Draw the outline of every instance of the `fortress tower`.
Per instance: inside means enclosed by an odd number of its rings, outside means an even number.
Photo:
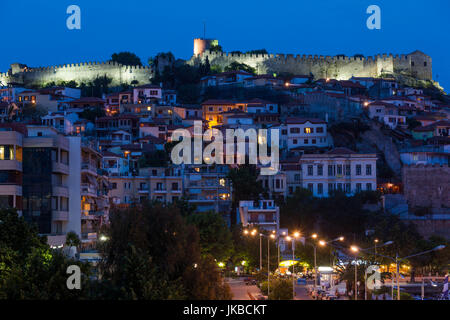
[[[392,54],[381,54],[374,56],[365,57],[361,55],[348,56],[340,55],[334,56],[312,55],[272,54],[229,53],[210,50],[211,46],[219,44],[217,40],[201,39],[194,39],[194,55],[187,63],[191,65],[196,65],[205,61],[207,57],[210,64],[219,66],[223,69],[233,62],[244,63],[254,68],[258,74],[266,74],[287,72],[287,73],[307,75],[312,74],[316,79],[325,78],[332,78],[340,80],[347,80],[353,76],[358,77],[377,77],[402,71],[406,72],[420,80],[432,80],[432,58],[422,52],[417,50],[409,54],[394,55]]]
[[[194,56],[198,56],[199,54],[203,54],[205,51],[210,49],[211,47],[219,45],[218,40],[212,39],[197,38],[195,39],[194,40],[194,53],[193,51]]]

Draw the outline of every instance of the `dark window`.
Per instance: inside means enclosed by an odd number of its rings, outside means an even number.
[[[345,174],[346,176],[350,176],[351,174],[351,166],[349,165],[345,165]]]
[[[323,165],[318,165],[317,168],[317,175],[319,176],[323,176]]]

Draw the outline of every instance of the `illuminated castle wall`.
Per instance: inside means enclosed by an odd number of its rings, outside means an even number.
[[[225,53],[208,50],[211,46],[218,45],[218,41],[210,39],[194,39],[194,54],[191,59],[187,61],[188,64],[195,65],[208,59],[211,65],[217,65],[224,68],[234,61],[247,64],[255,68],[258,74],[287,72],[292,74],[305,75],[313,74],[316,79],[323,78],[348,79],[353,76],[362,77],[378,77],[385,73],[391,73],[402,70],[407,71],[419,79],[432,80],[432,58],[419,51],[404,55],[378,55],[374,57],[322,56],[314,55],[256,54]],[[153,75],[152,67],[126,66],[111,61],[107,62],[90,62],[46,67],[32,68],[19,64],[12,64],[10,70],[6,73],[0,73],[0,81],[4,84],[13,82],[25,85],[44,85],[50,82],[68,81],[75,80],[78,84],[93,81],[96,77],[105,75],[112,79],[112,86],[118,85],[136,80],[141,84],[149,83]]]
[[[107,62],[89,62],[46,67],[30,68],[25,65],[16,64],[12,64],[10,70],[6,73],[0,73],[0,81],[4,84],[11,82],[27,85],[44,85],[50,82],[70,81],[75,80],[78,84],[85,83],[93,80],[97,77],[106,76],[112,79],[112,85],[115,86],[124,83],[129,83],[135,79],[141,84],[149,83],[153,75],[151,68],[142,66],[127,66],[114,62],[109,61]]]
[[[312,73],[316,79],[323,78],[348,79],[353,76],[358,77],[378,77],[385,73],[392,73],[395,71],[407,71],[419,79],[432,80],[432,58],[419,51],[416,51],[410,54],[395,55],[389,54],[378,55],[374,57],[368,57],[356,56],[354,57],[342,56],[295,55],[287,54],[248,54],[217,52],[206,49],[200,50],[201,46],[194,42],[194,54],[188,63],[194,65],[204,61],[208,58],[210,65],[217,65],[223,68],[229,65],[234,61],[246,64],[256,69],[258,74],[275,73],[287,72],[300,75],[308,75]]]

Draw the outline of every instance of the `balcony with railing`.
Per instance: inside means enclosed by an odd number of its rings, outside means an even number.
[[[82,195],[85,195],[94,197],[98,196],[97,188],[93,185],[88,183],[82,183],[81,186],[81,191]]]
[[[52,161],[52,172],[59,173],[61,173],[67,175],[69,174],[69,165],[65,163],[60,162]]]
[[[52,213],[52,220],[55,221],[68,221],[69,219],[69,212],[67,211],[63,211],[53,210]]]
[[[97,166],[90,162],[82,162],[81,167],[82,171],[88,171],[93,174],[96,175],[97,175]]]
[[[153,190],[153,193],[167,193],[167,191],[166,187],[162,186],[164,187],[158,187]]]
[[[52,195],[54,196],[58,196],[69,197],[69,190],[67,185],[61,184],[53,184],[52,189]]]

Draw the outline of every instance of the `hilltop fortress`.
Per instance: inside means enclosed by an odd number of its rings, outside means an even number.
[[[145,66],[127,66],[111,61],[106,62],[92,62],[68,64],[47,67],[31,68],[25,65],[17,63],[12,64],[8,72],[4,73],[0,73],[0,81],[4,84],[11,83],[15,83],[26,86],[33,86],[31,85],[41,86],[51,82],[70,81],[74,80],[79,84],[91,81],[98,77],[106,76],[112,79],[111,86],[117,86],[123,83],[129,83],[134,80],[138,81],[141,84],[149,83],[153,75],[152,68]]]
[[[197,65],[208,60],[211,65],[217,65],[224,68],[233,62],[244,63],[254,68],[258,74],[287,72],[292,74],[313,75],[316,79],[323,78],[348,79],[352,77],[379,77],[385,74],[404,71],[420,80],[432,80],[432,58],[417,50],[410,54],[393,55],[389,54],[378,55],[374,57],[366,57],[358,55],[352,57],[341,55],[336,56],[300,55],[227,53],[210,50],[213,46],[218,46],[218,41],[209,39],[194,39],[194,53],[191,59],[185,62],[191,65]],[[75,81],[79,84],[91,81],[98,77],[106,76],[112,79],[111,86],[117,86],[123,83],[129,83],[134,80],[141,84],[149,83],[154,74],[152,66],[127,66],[111,61],[106,62],[88,62],[45,67],[31,68],[23,64],[14,63],[6,73],[0,73],[0,85],[11,83],[27,86],[43,86],[50,82]]]
[[[406,72],[421,80],[432,80],[432,58],[419,51],[408,54],[395,55],[389,54],[378,55],[374,57],[365,57],[360,55],[356,55],[352,57],[341,55],[331,57],[331,56],[279,54],[257,54],[227,53],[210,50],[212,46],[217,46],[219,41],[210,39],[194,39],[194,54],[188,63],[194,65],[204,62],[208,59],[210,65],[217,65],[223,68],[229,65],[234,61],[246,64],[254,68],[258,74],[275,73],[279,73],[286,72],[298,75],[306,75],[313,74],[315,79],[326,78],[334,78],[340,80],[347,80],[353,76],[358,77],[379,77],[384,74],[392,74],[395,72]]]

